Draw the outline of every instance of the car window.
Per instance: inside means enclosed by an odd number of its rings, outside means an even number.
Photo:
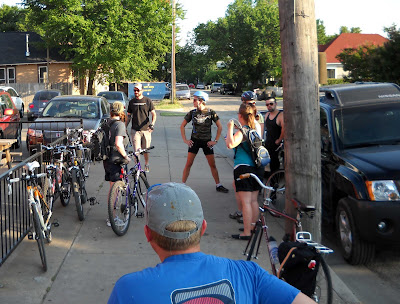
[[[97,95],[100,96],[107,98],[105,99],[116,100],[123,100],[123,96],[122,96],[121,92],[101,92]]]
[[[6,109],[11,109],[9,108],[13,109],[14,107],[12,101],[9,97],[8,95],[4,94],[2,94],[1,97],[1,107],[3,112],[5,108]]]
[[[16,97],[17,95],[16,91],[14,89],[10,88],[6,91],[10,94],[11,97]]]
[[[101,108],[103,116],[105,114],[109,114],[109,107],[108,103],[106,103],[103,99],[101,102]]]
[[[38,92],[34,98],[40,101],[46,101],[50,100],[55,97],[59,95],[59,92],[52,91],[50,92]]]
[[[98,102],[94,100],[78,100],[74,101],[68,100],[56,100],[54,101],[50,101],[49,105],[45,109],[42,114],[43,117],[57,117],[74,118],[72,117],[92,119],[99,118],[100,114],[100,110],[98,106]]]
[[[178,85],[180,86],[176,86],[176,90],[179,91],[189,90],[189,87],[186,85]]]

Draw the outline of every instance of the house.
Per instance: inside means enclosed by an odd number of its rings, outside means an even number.
[[[318,52],[325,52],[326,54],[327,78],[334,78],[338,79],[342,78],[348,74],[348,72],[344,71],[341,62],[335,57],[339,54],[346,48],[357,48],[363,45],[370,45],[381,46],[389,40],[378,34],[371,34],[349,33],[343,33],[325,45],[318,45]]]

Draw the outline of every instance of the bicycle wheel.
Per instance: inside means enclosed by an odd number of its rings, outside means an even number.
[[[255,230],[253,234],[252,232],[250,243],[250,248],[247,254],[247,259],[245,260],[249,261],[252,259],[255,246],[256,246],[257,241],[259,238],[259,234],[262,233],[262,228],[260,225],[256,224]]]
[[[44,244],[44,237],[43,232],[40,221],[39,213],[36,204],[31,204],[32,212],[33,228],[35,231],[35,239],[37,242],[38,247],[42,264],[43,271],[47,271],[47,262]]]
[[[137,185],[136,191],[136,195],[142,206],[145,206],[145,200],[147,192],[147,190],[150,186],[147,180],[146,176],[144,172],[141,172],[139,176],[139,179]]]
[[[43,191],[39,185],[37,187],[42,196],[43,197],[39,197],[40,201],[41,210],[43,218],[43,222],[45,223],[49,221],[50,213],[52,212],[54,199],[54,191],[52,191],[52,180],[46,177],[44,182]],[[47,241],[47,243],[51,243],[52,239],[51,229],[51,225],[52,224],[48,223],[46,229],[44,229],[44,235]]]
[[[285,208],[285,190],[284,192],[285,184],[285,174],[284,170],[277,170],[269,177],[266,183],[267,186],[274,188],[274,190],[271,190],[265,189],[265,196],[266,200],[269,200],[270,204],[270,206],[274,207],[277,211],[283,212]]]
[[[71,194],[71,180],[69,170],[63,167],[62,170],[62,182],[60,190],[60,199],[61,203],[64,207],[68,205],[70,200]]]
[[[81,184],[80,180],[81,178],[81,174],[79,169],[74,168],[72,171],[72,188],[76,206],[77,211],[79,220],[83,221],[85,217],[83,210],[81,194]]]
[[[131,211],[130,213],[131,205],[130,199],[127,195],[126,186],[123,181],[116,181],[113,185],[110,191],[110,194],[108,202],[108,212],[111,225],[114,232],[119,236],[123,236],[127,231],[129,227],[131,216]]]
[[[332,302],[332,282],[328,265],[322,255],[320,257],[320,267],[319,267],[317,276],[316,281],[316,287],[313,295],[311,298],[318,303],[327,304],[331,304]]]

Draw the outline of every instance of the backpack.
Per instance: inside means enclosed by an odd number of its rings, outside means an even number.
[[[289,284],[297,288],[310,297],[313,295],[316,287],[316,279],[320,265],[320,255],[315,247],[308,246],[306,243],[298,242],[291,242],[282,242],[278,248],[278,257],[281,264],[278,276]]]
[[[270,161],[270,157],[268,151],[263,145],[263,140],[256,130],[253,129],[249,130],[245,130],[241,127],[240,129],[251,149],[250,153],[257,167],[265,167]]]
[[[112,120],[110,119],[103,122],[93,135],[92,138],[93,147],[92,148],[92,156],[94,160],[106,160],[110,158],[112,150],[110,143],[110,127],[118,120]]]

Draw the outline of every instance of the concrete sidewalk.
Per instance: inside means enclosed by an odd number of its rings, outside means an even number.
[[[59,220],[60,226],[53,229],[53,243],[46,245],[48,271],[44,274],[40,267],[40,260],[36,242],[25,239],[0,269],[0,303],[106,303],[115,282],[121,275],[157,264],[159,260],[146,240],[143,232],[144,218],[132,218],[129,230],[125,236],[117,237],[110,227],[106,227],[107,209],[106,200],[109,188],[108,183],[104,181],[104,173],[102,164],[98,163],[91,167],[91,173],[87,185],[88,196],[96,196],[99,204],[92,206],[85,204],[86,219],[82,223],[78,221],[73,198],[68,206],[63,208],[57,200],[53,218]],[[217,192],[205,157],[201,151],[197,157],[191,171],[187,184],[196,191],[202,202],[208,227],[201,244],[203,252],[235,259],[244,259],[243,252],[246,242],[232,239],[231,234],[238,233],[239,224],[228,217],[228,214],[236,209],[236,202],[232,188],[233,164],[222,139],[215,148],[217,165],[221,182],[231,191],[226,194]],[[183,115],[171,116],[163,116],[159,113],[153,137],[154,149],[150,155],[150,172],[148,176],[150,184],[169,182],[180,182],[187,155],[187,148],[181,138],[179,127],[183,119]],[[333,284],[335,291],[334,303],[359,303],[352,293],[333,272]],[[279,220],[269,222],[270,233],[280,240],[283,234],[283,227]],[[267,271],[270,267],[265,245],[260,250],[258,263]],[[228,113],[220,116],[225,130],[227,119],[234,113]],[[186,133],[189,137],[189,125]]]

